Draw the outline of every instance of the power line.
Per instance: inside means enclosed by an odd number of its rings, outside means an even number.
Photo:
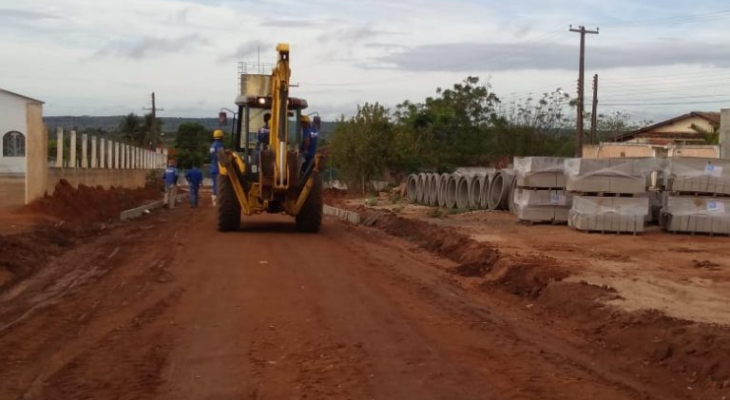
[[[727,99],[722,99],[706,101],[696,101],[668,102],[662,102],[650,103],[646,102],[634,103],[603,103],[604,106],[651,106],[674,105],[681,105],[704,104],[711,104],[726,103],[730,103],[730,98],[725,98]]]
[[[685,14],[651,19],[631,20],[620,20],[612,23],[607,21],[600,21],[602,25],[610,27],[628,27],[635,26],[639,27],[651,25],[671,23],[682,24],[711,21],[723,19],[730,16],[730,10],[724,10],[724,11],[690,14]]]

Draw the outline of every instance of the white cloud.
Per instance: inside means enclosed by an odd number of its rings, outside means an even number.
[[[715,7],[710,0],[668,6],[666,2],[602,1],[533,0],[505,3],[434,0],[364,0],[357,2],[315,0],[305,3],[292,0],[247,1],[109,0],[33,0],[0,9],[0,36],[13,39],[1,42],[0,86],[46,100],[46,114],[121,114],[141,110],[153,90],[168,116],[213,116],[221,106],[230,106],[237,92],[237,61],[255,60],[260,45],[262,61],[275,62],[275,42],[291,43],[293,82],[301,82],[296,95],[307,98],[313,111],[320,109],[327,118],[352,112],[356,103],[376,100],[391,106],[407,99],[416,101],[471,74],[490,76],[496,93],[505,98],[562,87],[572,92],[576,76],[578,36],[567,31],[568,23],[600,24],[602,34],[588,39],[588,75],[598,71],[604,80],[617,82],[602,89],[608,104],[621,104],[621,98],[646,100],[647,106],[630,108],[651,111],[651,102],[684,96],[717,95],[727,91],[724,68],[730,58],[726,45],[728,13],[711,13]],[[685,80],[650,80],[637,88],[635,75],[686,75]],[[674,65],[678,59],[702,66]],[[692,86],[692,76],[705,85]]]

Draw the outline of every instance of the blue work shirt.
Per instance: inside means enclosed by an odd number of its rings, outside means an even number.
[[[178,173],[177,169],[173,166],[168,166],[165,170],[162,177],[164,181],[165,186],[173,185],[177,183],[178,177]]]
[[[198,168],[194,167],[188,170],[185,175],[185,178],[188,182],[191,188],[198,188],[202,182],[203,178],[202,172]]]
[[[216,138],[213,142],[210,148],[210,159],[211,163],[210,170],[211,173],[216,174],[219,172],[219,168],[217,158],[217,153],[219,149],[223,148],[222,140]]]
[[[268,145],[269,144],[270,130],[269,126],[270,125],[266,124],[264,126],[259,129],[257,134],[258,142],[256,148],[259,149],[264,145]]]
[[[311,127],[303,127],[303,142],[309,137],[309,144],[308,148],[302,147],[302,153],[305,158],[312,158],[316,154],[318,137],[319,133]],[[304,143],[301,145],[304,146]]]

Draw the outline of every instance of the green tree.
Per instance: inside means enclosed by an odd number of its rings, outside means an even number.
[[[690,129],[702,135],[703,138],[706,144],[711,145],[719,145],[720,125],[712,123],[711,126],[711,130],[708,130],[695,124],[691,124]]]
[[[379,177],[385,172],[392,155],[391,150],[393,125],[390,119],[389,111],[378,103],[372,104],[367,103],[362,106],[358,106],[357,114],[348,120],[342,119],[337,126],[328,147],[333,167],[339,169],[342,177],[351,188],[359,188],[362,192],[366,191],[368,182]]]
[[[198,123],[184,123],[179,126],[175,137],[174,146],[176,153],[177,163],[179,167],[185,168],[189,168],[194,165],[199,167],[205,161],[208,154],[211,133]]]
[[[123,116],[120,122],[119,131],[121,132],[124,139],[131,144],[142,146],[145,144],[145,140],[146,134],[141,121],[140,117],[133,113]]]
[[[489,83],[482,83],[478,77],[471,76],[449,89],[436,89],[436,96],[426,98],[423,103],[415,103],[405,102],[397,106],[394,115],[396,123],[399,127],[397,131],[399,143],[410,148],[402,149],[404,153],[417,156],[416,161],[412,157],[401,160],[406,165],[415,166],[420,163],[420,167],[442,167],[447,169],[462,165],[473,165],[485,162],[488,154],[488,146],[490,130],[497,115],[496,110],[501,100],[492,92]]]
[[[544,93],[537,101],[531,97],[510,103],[495,121],[495,127],[491,145],[495,155],[499,156],[556,155],[569,155],[573,152],[574,119],[569,116],[572,110],[573,104],[568,94],[559,90],[554,92]]]

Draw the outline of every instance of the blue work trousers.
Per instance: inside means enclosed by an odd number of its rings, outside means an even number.
[[[189,199],[191,207],[194,208],[198,206],[198,198],[199,198],[198,194],[199,190],[199,186],[195,185],[191,185],[189,189]]]
[[[217,195],[218,193],[218,177],[219,173],[217,172],[211,172],[211,176],[213,188],[213,195]]]

